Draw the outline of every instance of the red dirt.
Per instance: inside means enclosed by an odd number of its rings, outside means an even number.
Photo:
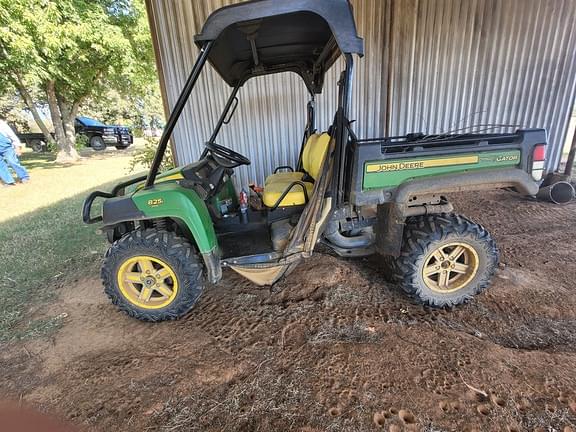
[[[98,279],[83,280],[60,290],[60,302],[49,306],[46,314],[66,313],[65,325],[52,339],[31,341],[7,347],[0,355],[0,394],[57,414],[91,430],[108,431],[365,431],[372,430],[475,431],[569,431],[576,426],[576,267],[574,257],[576,204],[560,207],[528,201],[506,191],[479,195],[467,194],[454,197],[456,210],[489,227],[501,248],[503,264],[490,289],[468,305],[449,310],[434,310],[411,303],[395,286],[385,281],[379,258],[344,260],[325,254],[317,254],[275,287],[273,294],[228,271],[220,285],[208,289],[195,309],[184,320],[157,324],[142,323],[121,314],[106,300]]]

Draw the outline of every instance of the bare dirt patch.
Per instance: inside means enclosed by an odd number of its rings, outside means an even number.
[[[490,289],[470,304],[451,310],[433,310],[413,303],[384,278],[378,257],[359,260],[342,260],[326,254],[316,254],[272,290],[258,287],[229,271],[219,285],[209,288],[196,308],[182,321],[154,324],[142,323],[124,316],[108,303],[97,278],[78,281],[60,289],[58,302],[47,307],[44,314],[65,314],[64,325],[52,338],[9,346],[0,353],[0,392],[13,399],[21,399],[94,430],[151,431],[365,431],[369,430],[414,431],[563,430],[576,425],[576,266],[574,258],[576,205],[557,207],[525,200],[504,191],[480,195],[464,194],[454,198],[457,210],[488,226],[501,248],[503,265]]]

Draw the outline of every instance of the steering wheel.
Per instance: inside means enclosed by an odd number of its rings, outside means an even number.
[[[210,142],[206,142],[205,146],[212,154],[212,155],[217,157],[217,162],[223,166],[227,168],[233,168],[242,165],[250,165],[251,161],[246,157],[241,154],[221,145],[214,143]]]

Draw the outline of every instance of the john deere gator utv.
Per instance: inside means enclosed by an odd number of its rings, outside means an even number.
[[[95,191],[84,201],[83,218],[85,223],[103,222],[102,228],[111,244],[103,263],[101,274],[106,293],[115,305],[133,317],[151,321],[179,318],[190,310],[198,300],[207,281],[214,283],[222,279],[222,268],[229,267],[259,285],[273,284],[311,254],[320,242],[341,256],[352,257],[381,254],[383,271],[391,272],[400,286],[416,300],[438,307],[461,304],[488,286],[498,263],[498,249],[486,229],[463,216],[453,214],[447,193],[511,187],[524,195],[535,195],[543,172],[546,138],[546,130],[536,129],[497,134],[425,135],[421,133],[386,138],[358,139],[354,134],[349,115],[355,57],[363,57],[363,41],[358,35],[348,0],[254,0],[219,9],[210,16],[194,40],[201,52],[168,120],[148,176],[116,185],[110,193]],[[261,206],[251,206],[239,198],[232,179],[236,167],[250,164],[250,158],[216,143],[220,129],[234,109],[242,85],[252,77],[294,71],[304,82],[310,94],[300,153],[294,167],[281,166],[287,161],[277,161],[278,168],[266,178],[261,195]],[[207,61],[231,88],[231,94],[198,162],[159,174],[159,168],[174,127]],[[344,65],[338,83],[338,98],[333,123],[326,131],[315,130],[315,95],[322,92],[325,74],[342,55]],[[97,197],[105,198],[101,215],[91,217],[91,206]],[[268,144],[255,142],[254,148]]]

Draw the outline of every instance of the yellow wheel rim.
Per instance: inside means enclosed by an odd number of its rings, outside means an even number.
[[[457,242],[453,242],[439,247],[430,253],[424,261],[424,266],[422,272],[423,279],[427,287],[436,292],[443,293],[449,293],[454,292],[463,288],[473,279],[477,272],[479,267],[479,260],[478,255],[473,247],[465,243]]]
[[[178,289],[178,281],[174,272],[168,264],[157,258],[149,256],[134,256],[123,262],[118,271],[117,276],[118,287],[125,298],[131,303],[141,308],[148,309],[157,309],[165,307],[171,303],[177,295]]]

